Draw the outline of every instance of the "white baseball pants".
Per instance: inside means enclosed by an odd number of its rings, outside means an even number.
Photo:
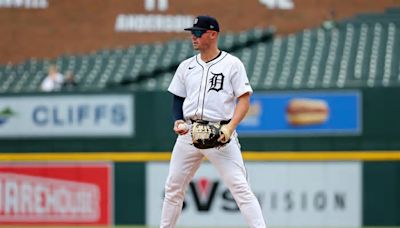
[[[218,171],[225,185],[228,187],[248,225],[252,228],[265,228],[266,226],[262,213],[260,205],[257,199],[251,190],[246,178],[246,173],[240,149],[240,145],[235,132],[233,135],[230,142],[222,148],[216,148],[200,150],[191,145],[192,141],[189,133],[178,137],[173,150],[169,168],[169,172],[165,187],[165,195],[161,217],[160,228],[174,228],[181,213],[183,203],[186,190],[190,182],[201,163],[205,155],[208,159]]]

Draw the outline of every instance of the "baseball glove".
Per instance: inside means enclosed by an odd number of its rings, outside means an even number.
[[[193,123],[191,130],[191,133],[193,145],[197,148],[201,149],[205,149],[217,147],[222,146],[229,142],[229,140],[225,142],[221,142],[217,140],[221,137],[221,125],[218,123],[213,123],[215,124],[200,121]]]

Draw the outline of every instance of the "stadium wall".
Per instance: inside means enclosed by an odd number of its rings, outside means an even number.
[[[98,94],[92,93],[70,94],[66,93],[7,94],[2,96],[0,110],[3,114],[2,118],[0,138],[0,152],[21,152],[123,152],[154,151],[163,152],[171,150],[175,136],[171,129],[172,117],[170,113],[171,107],[171,96],[165,92],[124,92],[116,91]],[[335,120],[335,115],[351,110],[345,107],[357,106],[352,116],[353,125],[347,129],[343,128],[343,134],[336,127],[335,122],[325,128],[306,126],[298,128],[294,127],[286,134],[280,134],[281,129],[275,128],[268,129],[244,128],[239,129],[243,148],[248,151],[381,151],[388,151],[399,150],[400,146],[398,129],[400,128],[400,123],[397,119],[400,114],[400,108],[396,104],[396,99],[400,94],[397,88],[368,88],[360,90],[350,90],[358,94],[354,99],[356,103],[347,103],[334,97],[338,93],[340,98],[342,92],[333,90],[322,90],[304,94],[297,91],[283,91],[255,92],[262,102],[263,96],[267,98],[265,102],[269,102],[269,94],[274,94],[297,97],[308,96],[320,97],[324,94],[334,94],[321,99],[332,100],[329,119]],[[259,104],[254,103],[253,110],[247,118],[246,123],[259,116],[265,116],[258,125],[262,126],[272,120],[269,116],[277,115],[279,110],[260,110]],[[118,122],[120,115],[126,115],[126,122]],[[341,116],[336,122],[344,122],[351,120]],[[284,119],[286,114],[283,109],[280,118]],[[123,109],[118,109],[120,105],[127,113],[119,113]]]
[[[169,158],[175,135],[171,133],[170,98],[165,92],[119,92],[71,94],[56,93],[48,94],[11,94],[2,96],[0,109],[2,113],[0,157],[0,179],[2,183],[19,178],[28,182],[37,181],[52,189],[58,189],[52,185],[48,185],[47,178],[56,178],[58,183],[66,180],[73,181],[77,185],[87,183],[83,186],[97,184],[91,178],[87,179],[81,175],[89,171],[93,163],[101,163],[106,167],[111,167],[109,205],[112,218],[100,220],[101,224],[109,222],[117,224],[145,224],[150,222],[148,208],[153,208],[158,202],[149,203],[149,198],[161,199],[162,188],[149,186],[149,182],[161,184],[160,175],[166,175],[165,167]],[[259,171],[266,168],[276,166],[289,172],[293,165],[293,172],[298,169],[309,174],[302,176],[302,183],[312,187],[316,183],[323,184],[300,193],[296,180],[283,184],[284,188],[275,192],[269,189],[280,184],[273,181],[259,180],[252,182],[260,192],[268,196],[264,202],[278,202],[287,209],[294,205],[305,205],[309,193],[317,193],[310,203],[318,206],[320,202],[325,202],[323,195],[335,189],[342,197],[335,201],[340,208],[356,208],[355,213],[360,225],[369,226],[398,226],[400,209],[398,198],[400,187],[398,181],[400,177],[398,134],[398,118],[400,111],[396,99],[400,92],[395,88],[373,88],[357,90],[361,95],[362,119],[362,130],[360,134],[342,136],[338,135],[314,136],[245,137],[241,140],[244,150],[243,156],[251,169],[255,169],[252,179],[271,176],[270,171]],[[54,134],[44,134],[40,129],[31,128],[28,124],[19,125],[22,132],[8,131],[5,127],[13,121],[20,123],[25,115],[33,118],[29,108],[25,105],[23,111],[18,111],[18,104],[22,98],[38,108],[36,119],[39,123],[45,123],[45,110],[50,110],[53,126]],[[115,131],[115,127],[106,125],[102,132],[111,136],[89,136],[96,133],[107,120],[119,122],[126,119],[121,117],[121,105],[132,108],[132,122],[126,122],[132,127],[132,131],[123,128],[119,131]],[[75,107],[80,107],[81,118],[86,117],[82,123],[83,127],[92,131],[85,131],[88,136],[72,136],[82,134],[81,128],[74,129],[60,123],[77,121],[72,114]],[[274,218],[293,215],[293,211],[270,211],[265,215]],[[318,225],[332,225],[329,221],[315,217],[318,212],[307,214],[311,220],[322,221]],[[210,183],[217,183],[214,175],[208,173],[212,170],[201,171]],[[64,166],[74,166],[74,172],[66,171]],[[32,178],[32,166],[40,168]],[[290,180],[293,176],[284,174],[281,179]],[[228,203],[221,198],[216,198],[216,203]],[[97,124],[87,124],[86,120],[97,120]],[[10,104],[11,112],[6,112],[5,104]],[[312,175],[322,173],[321,181]],[[357,220],[345,220],[351,224],[357,224]],[[299,194],[297,199],[292,198],[293,192]],[[218,211],[224,216],[229,216],[228,212]],[[118,135],[133,132],[134,136]],[[332,167],[333,174],[329,174],[327,167]],[[321,166],[315,170],[306,171],[316,166]],[[149,173],[152,169],[160,176]],[[289,217],[283,217],[283,221],[290,221]],[[61,118],[61,113],[66,113],[67,117]],[[348,168],[350,173],[340,173]],[[15,135],[11,138],[9,134],[22,134],[22,136]],[[330,215],[327,211],[323,211],[322,215]],[[353,212],[345,213],[353,218]],[[360,197],[359,201],[349,201],[357,199],[356,195]],[[193,208],[193,202],[190,203],[188,208]],[[1,217],[6,210],[0,210]],[[328,95],[332,90],[324,90]],[[332,181],[331,186],[324,181]],[[271,94],[283,91],[270,91]],[[60,167],[65,171],[56,171]],[[108,189],[100,185],[99,189]],[[190,218],[190,209],[186,213]],[[305,211],[294,211],[298,214]],[[276,204],[266,204],[271,207]]]
[[[106,161],[101,158],[90,160],[61,161],[38,158],[34,161],[0,161],[0,193],[2,197],[0,216],[3,225],[64,225],[140,225],[157,226],[160,216],[163,192],[163,184],[167,175],[168,163],[159,161],[137,162],[118,162]],[[338,160],[298,161],[288,158],[280,161],[259,160],[246,162],[251,184],[262,206],[264,215],[271,226],[300,227],[338,227],[385,226],[400,226],[399,216],[400,208],[398,197],[400,190],[398,180],[400,176],[400,166],[398,161],[342,161]],[[241,227],[245,225],[236,206],[216,172],[208,162],[204,162],[191,183],[187,193],[184,210],[180,224],[189,227],[209,226],[218,227],[229,227],[232,222]],[[74,197],[74,191],[85,192],[88,185],[93,185],[95,179],[109,179],[106,186],[99,186],[99,193],[92,192],[91,196],[100,207],[94,207],[99,217],[89,217],[87,211],[81,211],[67,203],[61,203],[56,196]],[[47,210],[38,210],[32,206],[29,215],[23,210],[24,206],[34,205],[38,202],[35,194],[29,194],[27,185],[31,183],[35,192],[39,191],[43,204],[51,204]],[[200,187],[199,183],[206,183],[215,189],[214,193]],[[71,216],[68,221],[59,218],[62,216],[81,215],[87,215],[86,219]],[[13,183],[23,186],[24,191],[19,192],[17,187],[11,187]],[[90,169],[97,165],[103,167],[95,173]],[[103,171],[105,166],[111,168],[110,176]],[[23,202],[20,207],[16,206],[18,202]],[[80,185],[71,188],[71,184]],[[59,190],[64,188],[62,196]],[[11,194],[17,190],[20,194]],[[61,216],[56,218],[55,213]],[[98,198],[98,194],[103,196]]]

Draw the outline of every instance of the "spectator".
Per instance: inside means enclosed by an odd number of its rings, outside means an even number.
[[[69,70],[65,73],[65,77],[62,85],[62,89],[66,91],[72,91],[78,85],[76,81],[75,80],[73,73],[71,70]]]
[[[58,72],[56,65],[50,65],[49,68],[48,72],[48,76],[42,81],[41,86],[41,90],[46,92],[59,91],[61,88],[63,81],[63,76],[62,74]]]

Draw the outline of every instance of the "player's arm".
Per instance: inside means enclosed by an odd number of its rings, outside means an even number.
[[[184,123],[183,106],[184,101],[186,96],[186,90],[184,80],[184,73],[187,65],[186,62],[182,62],[178,67],[178,68],[169,86],[168,90],[173,96],[172,112],[174,121],[174,124],[173,129],[175,133],[180,134],[185,134],[188,132],[186,131],[180,130],[179,131],[178,126],[180,123]]]
[[[251,93],[247,92],[245,93],[239,97],[238,96],[238,101],[232,118],[230,122],[226,125],[229,125],[227,126],[229,130],[233,131],[237,128],[238,124],[242,121],[249,109],[250,103],[250,94]]]
[[[233,116],[231,120],[228,124],[224,125],[222,129],[220,130],[224,133],[222,134],[219,140],[223,142],[228,141],[233,131],[237,128],[238,124],[242,121],[249,109],[250,103],[250,92],[246,92],[238,98],[238,101],[236,106],[234,112]]]
[[[185,98],[184,97],[180,97],[176,95],[173,95],[173,104],[172,109],[174,121],[174,125],[173,129],[175,132],[176,133],[182,135],[187,133],[188,131],[188,129],[179,129],[178,126],[179,124],[184,123],[185,123],[183,113],[183,109],[182,109]]]

